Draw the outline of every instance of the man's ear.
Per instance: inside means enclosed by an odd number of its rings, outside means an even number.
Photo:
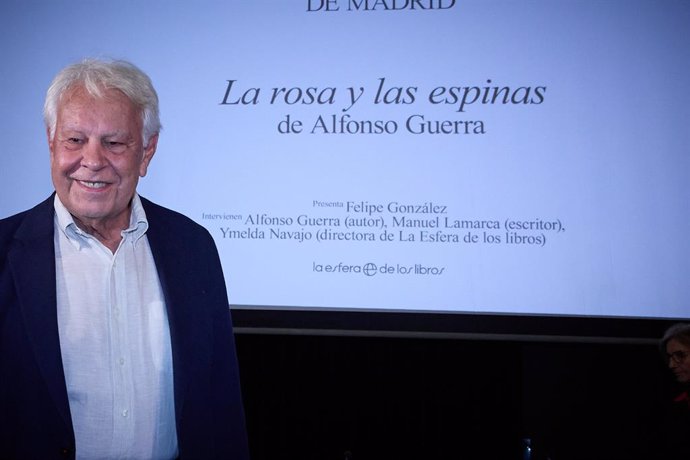
[[[49,127],[46,127],[46,136],[48,144],[50,155],[51,159],[53,155],[53,142],[51,138],[51,132]]]
[[[157,144],[159,135],[156,133],[149,138],[148,145],[144,149],[142,161],[140,165],[139,172],[139,176],[143,177],[146,175],[148,167],[155,153],[157,148]]]

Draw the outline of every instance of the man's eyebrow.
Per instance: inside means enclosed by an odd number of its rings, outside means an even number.
[[[128,132],[124,131],[112,131],[114,132],[109,132],[103,133],[99,135],[100,138],[104,138],[122,136],[128,139],[132,137]]]

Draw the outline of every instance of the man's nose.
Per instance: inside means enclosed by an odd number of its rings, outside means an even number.
[[[97,170],[102,168],[106,162],[105,154],[106,154],[104,146],[99,142],[91,139],[82,150],[81,166],[90,169]]]

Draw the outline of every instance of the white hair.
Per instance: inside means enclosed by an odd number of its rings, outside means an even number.
[[[54,138],[58,107],[64,95],[78,88],[83,88],[93,97],[103,97],[104,90],[116,89],[121,92],[139,109],[142,119],[142,131],[143,145],[147,146],[152,136],[160,132],[161,126],[159,116],[158,97],[150,79],[145,73],[131,63],[121,60],[114,60],[110,61],[95,59],[87,59],[64,68],[56,75],[47,91],[43,110],[44,120],[50,139]]]

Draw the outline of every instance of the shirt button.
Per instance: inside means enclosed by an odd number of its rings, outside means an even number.
[[[128,411],[127,409],[124,409],[121,414],[123,418],[124,417],[127,417],[129,412]]]
[[[124,365],[125,361],[124,358],[120,358],[119,360],[119,364],[122,365]]]

